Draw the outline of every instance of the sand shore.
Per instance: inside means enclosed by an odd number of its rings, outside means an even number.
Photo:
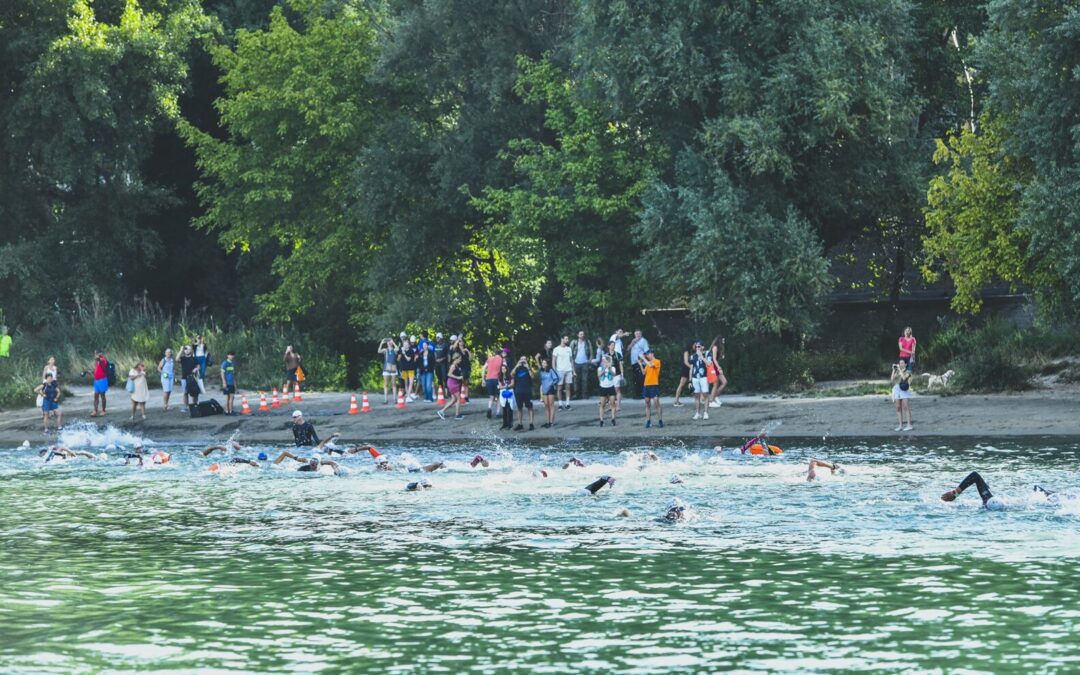
[[[66,423],[95,422],[102,426],[111,424],[156,441],[187,440],[199,442],[221,440],[239,429],[247,441],[289,443],[292,436],[285,426],[293,409],[302,409],[322,436],[337,430],[346,442],[461,440],[499,435],[541,440],[586,438],[643,439],[674,437],[703,439],[706,443],[727,444],[753,434],[768,422],[783,421],[773,433],[774,437],[855,437],[946,436],[955,437],[1080,436],[1080,387],[1059,387],[1015,394],[940,396],[918,396],[911,401],[916,430],[904,434],[894,433],[895,414],[891,403],[883,395],[813,398],[732,395],[723,398],[723,408],[710,410],[709,421],[692,421],[693,405],[673,409],[671,398],[663,398],[665,429],[644,429],[644,403],[624,398],[617,428],[598,426],[596,398],[574,402],[570,411],[557,411],[555,428],[542,429],[543,407],[537,404],[537,430],[529,432],[499,432],[499,421],[486,419],[486,399],[475,398],[463,408],[464,421],[440,420],[435,413],[436,405],[418,400],[402,411],[383,404],[381,395],[371,398],[373,410],[368,414],[348,415],[350,393],[307,393],[302,403],[284,406],[269,413],[192,419],[178,409],[162,412],[159,392],[153,392],[147,420],[131,422],[129,397],[123,389],[111,391],[109,415],[104,419],[88,417],[93,402],[88,388],[78,389],[63,401]],[[0,413],[0,443],[43,442],[39,411],[34,408]],[[257,396],[248,399],[257,408]]]

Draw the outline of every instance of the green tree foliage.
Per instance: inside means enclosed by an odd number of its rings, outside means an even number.
[[[923,273],[935,281],[944,270],[957,288],[951,305],[958,311],[975,313],[982,307],[981,289],[999,279],[1014,285],[1025,284],[1040,286],[1048,280],[1049,270],[1029,257],[1030,235],[1017,226],[1022,192],[1031,177],[1030,167],[1004,152],[1004,136],[1009,125],[1004,118],[996,118],[984,113],[977,126],[978,132],[966,128],[939,141],[934,161],[947,167],[946,174],[935,177],[930,183],[926,219],[928,234],[923,243],[928,259]]]
[[[1023,166],[1030,164],[1031,178],[1021,186],[1016,226],[1030,241],[1026,258],[1040,271],[1035,288],[1048,315],[1077,317],[1080,304],[1080,4],[1075,0],[992,0],[987,4],[988,24],[976,53],[989,88],[989,110],[1009,122],[1008,132],[1003,139],[1003,150]],[[1052,271],[1052,276],[1041,275],[1041,271]]]
[[[645,288],[635,273],[628,232],[640,209],[640,198],[653,172],[653,162],[661,151],[642,131],[610,119],[601,103],[583,98],[579,86],[547,58],[535,62],[523,56],[519,61],[521,73],[514,91],[524,102],[544,107],[544,126],[551,136],[510,141],[506,155],[511,157],[520,182],[506,188],[488,188],[472,203],[492,218],[492,226],[504,232],[503,237],[523,241],[530,249],[529,258],[538,261],[545,283],[557,286],[557,308],[569,326],[603,326],[614,317],[625,316],[640,308]]]
[[[343,308],[357,315],[364,309],[364,289],[340,281],[356,279],[369,256],[369,242],[348,226],[348,209],[351,198],[346,182],[375,115],[368,79],[375,51],[375,34],[365,13],[346,11],[327,17],[315,10],[307,11],[301,30],[291,25],[280,8],[274,8],[267,30],[237,32],[235,47],[214,46],[212,57],[221,70],[225,95],[216,102],[227,137],[224,141],[189,124],[181,124],[182,133],[196,149],[198,164],[206,178],[199,186],[199,197],[207,210],[197,224],[219,233],[224,248],[245,253],[268,249],[276,252],[271,269],[278,281],[273,289],[259,298],[263,318],[283,322],[316,308],[340,324],[350,317]]]
[[[0,5],[0,154],[0,272],[11,321],[28,321],[44,307],[68,306],[74,294],[95,286],[114,296],[125,290],[125,278],[159,262],[164,252],[147,219],[170,198],[166,190],[146,180],[142,170],[155,131],[178,116],[177,98],[184,85],[188,67],[184,57],[190,40],[209,27],[196,0],[161,0],[153,4],[157,11],[145,11],[133,0],[52,2],[29,0]]]

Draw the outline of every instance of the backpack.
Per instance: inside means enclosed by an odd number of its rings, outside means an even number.
[[[112,386],[115,385],[117,380],[116,367],[114,363],[110,361],[107,361],[106,368],[106,372],[108,385]]]

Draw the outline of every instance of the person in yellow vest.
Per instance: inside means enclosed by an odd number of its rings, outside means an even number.
[[[12,339],[8,332],[8,326],[0,326],[0,358],[9,358]]]

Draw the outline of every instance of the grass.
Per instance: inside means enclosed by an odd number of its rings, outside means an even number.
[[[151,387],[161,385],[156,365],[168,347],[178,354],[181,346],[192,343],[196,335],[203,335],[215,363],[205,374],[209,391],[220,381],[218,365],[229,350],[236,352],[236,373],[240,387],[246,390],[267,390],[284,382],[283,352],[288,343],[300,349],[307,378],[304,389],[345,389],[346,358],[281,327],[234,325],[221,325],[211,316],[183,312],[176,317],[145,301],[122,305],[106,305],[94,296],[88,304],[78,304],[73,312],[52,314],[41,328],[32,333],[15,333],[10,357],[0,364],[0,408],[30,406],[34,400],[33,389],[39,384],[43,367],[50,356],[55,357],[62,385],[91,384],[91,376],[81,374],[92,369],[94,350],[101,349],[117,366],[118,386],[122,386],[128,371],[140,360],[145,362]]]

